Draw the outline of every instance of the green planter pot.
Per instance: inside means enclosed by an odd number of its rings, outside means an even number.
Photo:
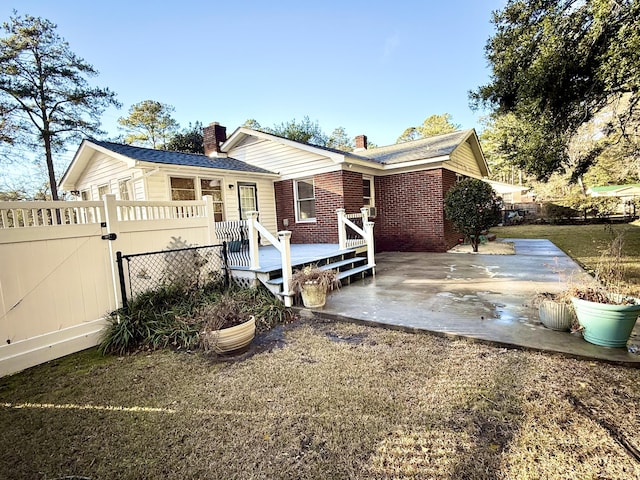
[[[625,347],[640,313],[640,305],[615,305],[592,302],[576,298],[572,298],[576,315],[580,324],[583,328],[583,338],[587,341],[597,345],[609,347]]]

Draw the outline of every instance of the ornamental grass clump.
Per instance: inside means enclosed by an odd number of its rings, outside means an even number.
[[[594,275],[596,282],[588,285],[580,285],[571,287],[570,292],[573,297],[592,302],[615,305],[632,305],[637,304],[637,293],[632,289],[627,281],[628,270],[624,253],[624,232],[617,235],[610,243],[607,248],[601,255],[595,269]]]
[[[298,270],[294,271],[291,279],[290,286],[294,293],[301,293],[305,284],[312,284],[321,286],[328,290],[339,289],[340,283],[337,277],[338,273],[337,271],[328,269],[323,269],[316,264],[312,264]]]

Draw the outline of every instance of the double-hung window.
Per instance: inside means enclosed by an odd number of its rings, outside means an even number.
[[[315,201],[315,191],[313,178],[305,179],[294,181],[295,211],[297,222],[314,222],[316,218]]]
[[[206,194],[212,197],[214,214],[214,220],[217,222],[224,221],[224,216],[222,186],[222,181],[219,179],[208,179],[200,178],[201,195],[203,198]]]
[[[181,201],[196,200],[195,183],[193,178],[170,177],[171,193],[171,200]]]

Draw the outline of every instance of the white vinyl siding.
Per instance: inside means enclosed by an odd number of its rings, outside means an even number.
[[[309,152],[271,141],[260,140],[255,142],[238,146],[229,151],[229,156],[272,172],[277,172],[281,175],[281,179],[287,179],[340,169],[339,165],[329,158],[316,153]]]
[[[448,168],[462,174],[476,178],[482,178],[482,172],[481,172],[476,158],[471,147],[468,142],[464,142],[456,148],[454,152],[452,152],[451,159],[445,163]]]

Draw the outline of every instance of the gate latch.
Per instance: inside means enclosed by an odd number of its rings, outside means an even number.
[[[117,239],[117,234],[115,233],[109,233],[104,235],[102,235],[100,239],[112,241]]]

